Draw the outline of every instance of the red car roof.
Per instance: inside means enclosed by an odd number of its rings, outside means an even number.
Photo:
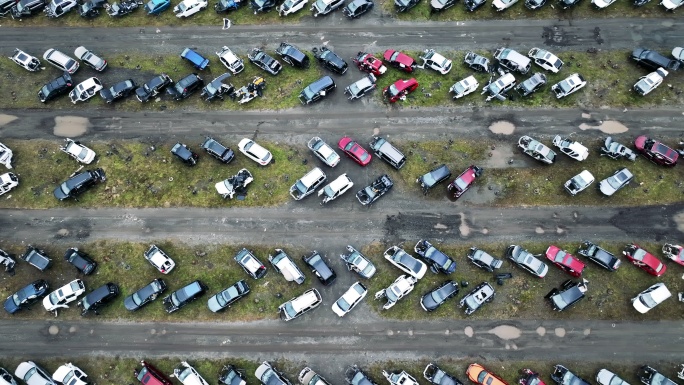
[[[397,80],[394,84],[395,86],[400,92],[414,85],[417,85],[417,82],[415,78],[410,78],[412,79],[405,80],[401,79]]]
[[[463,172],[457,179],[460,179],[467,184],[471,184],[477,177],[474,171],[472,166],[471,166]]]
[[[414,59],[409,56],[401,52],[396,51],[391,49],[385,51],[383,56],[386,61],[391,62],[395,62],[403,64],[410,68],[414,63]],[[392,61],[392,56],[397,53],[396,57]]]

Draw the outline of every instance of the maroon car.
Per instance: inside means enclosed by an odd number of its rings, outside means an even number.
[[[636,244],[628,244],[623,251],[623,255],[627,257],[633,264],[650,274],[658,277],[663,275],[666,271],[666,266],[654,256]]]
[[[668,166],[672,166],[676,165],[679,156],[678,152],[658,141],[652,139],[643,135],[636,138],[634,143],[637,150],[643,154],[646,158],[659,165]]]
[[[134,370],[134,374],[136,378],[141,384],[146,385],[173,385],[170,379],[155,367],[143,360],[141,361],[142,369],[138,370]]]
[[[383,96],[388,99],[390,103],[394,103],[399,100],[403,100],[406,95],[412,92],[417,88],[419,84],[415,78],[412,78],[408,80],[399,79],[393,84],[383,89]]]
[[[371,73],[376,76],[380,76],[386,72],[387,68],[382,62],[381,60],[368,53],[364,52],[358,52],[357,56],[353,60],[354,64],[358,67],[359,70],[364,72]]]
[[[452,182],[449,184],[447,188],[453,196],[454,198],[458,198],[464,194],[471,186],[474,182],[476,178],[480,177],[483,171],[483,169],[474,165],[471,165],[461,174]]]
[[[372,158],[371,154],[367,152],[364,148],[347,136],[340,138],[338,144],[338,148],[360,165],[365,166],[369,164]]]
[[[389,49],[384,52],[383,58],[387,62],[392,66],[397,68],[405,72],[410,73],[414,70],[417,64],[414,59],[407,55],[401,52]]]
[[[569,274],[574,277],[580,277],[585,267],[585,264],[569,253],[563,250],[554,245],[550,245],[546,251],[546,257],[555,265]]]

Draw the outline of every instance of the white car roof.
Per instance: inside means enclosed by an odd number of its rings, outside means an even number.
[[[76,372],[70,380],[67,385],[84,385],[87,383],[81,378],[86,378],[87,376],[81,369],[70,363],[68,363],[61,366],[53,373],[52,378],[56,381],[63,383],[65,378],[68,374],[72,372]]]
[[[312,289],[295,298],[291,302],[293,309],[298,313],[304,309],[309,307],[319,301],[320,296],[316,290],[317,289]]]
[[[228,47],[224,47],[220,53],[219,51],[219,56],[228,62],[231,63],[238,61],[239,61],[239,58]]]
[[[350,184],[353,184],[349,178],[348,177],[346,173],[344,173],[338,177],[328,185],[334,191],[340,191]]]
[[[325,177],[325,174],[320,168],[316,167],[303,176],[300,180],[306,187],[309,187],[313,185],[321,176]]]
[[[182,362],[184,368],[177,373],[176,376],[180,382],[184,385],[208,385],[201,375],[190,365],[186,362]],[[186,373],[184,372],[189,371],[186,377],[181,380],[180,375],[182,373]],[[195,0],[183,0],[186,1],[197,1]]]

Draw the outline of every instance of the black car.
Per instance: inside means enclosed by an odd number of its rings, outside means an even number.
[[[678,385],[676,383],[659,372],[654,368],[648,365],[645,365],[639,368],[637,375],[640,381],[645,385]]]
[[[231,162],[234,158],[234,151],[214,139],[215,138],[207,137],[201,146],[209,154],[213,157],[217,159],[221,162],[227,164]]]
[[[483,250],[479,249],[475,247],[471,247],[467,255],[467,257],[472,263],[481,268],[487,271],[492,272],[502,266],[503,262],[502,260],[494,258],[489,254]]]
[[[400,13],[405,12],[411,9],[417,5],[420,1],[421,0],[394,0],[394,3],[396,11]]]
[[[227,81],[232,75],[229,73],[224,73],[213,80],[209,83],[202,89],[201,96],[207,101],[211,101],[217,99],[224,100],[224,95],[232,95],[236,88],[231,83]]]
[[[423,372],[424,378],[434,385],[463,385],[463,383],[455,377],[447,373],[443,370],[433,363],[429,363],[426,367]]]
[[[137,99],[141,102],[147,102],[151,98],[156,96],[169,85],[173,84],[173,80],[167,75],[163,73],[154,77],[140,87],[136,89],[136,95]]]
[[[51,258],[49,258],[45,251],[41,250],[29,245],[26,250],[24,254],[20,256],[20,258],[41,271],[45,271],[51,266],[52,262]]]
[[[247,55],[250,62],[263,70],[273,75],[277,75],[282,69],[282,65],[276,60],[267,54],[259,48],[253,48],[251,52]]]
[[[30,16],[39,12],[44,9],[47,4],[46,0],[21,0],[15,4],[10,11],[12,18],[16,19],[20,19],[24,17]]]
[[[355,19],[372,10],[374,6],[374,2],[371,0],[354,0],[346,5],[343,9],[343,14],[350,19]]]
[[[129,96],[135,92],[137,86],[131,78],[126,80],[122,81],[109,88],[103,88],[100,92],[100,96],[108,103],[112,103],[118,100]]]
[[[53,193],[58,200],[64,200],[68,198],[75,197],[93,186],[106,180],[105,172],[100,168],[93,170],[87,170],[71,177],[56,188]]]
[[[61,95],[68,93],[74,86],[71,76],[68,72],[64,72],[61,76],[51,81],[43,86],[38,92],[38,96],[40,101],[44,103]]]
[[[199,155],[190,150],[188,146],[182,143],[176,143],[171,150],[171,153],[174,155],[187,165],[192,166],[196,165],[199,158]]]
[[[141,288],[124,299],[124,305],[127,310],[132,311],[138,310],[148,303],[154,300],[167,289],[166,283],[160,278],[155,279],[147,285]]]
[[[337,74],[341,75],[347,72],[348,66],[347,62],[334,52],[326,47],[322,47],[318,48],[314,47],[312,50],[314,56],[323,67]]]
[[[99,16],[99,9],[104,9],[105,4],[108,4],[106,0],[87,0],[78,6],[78,10],[81,17],[88,18],[93,18]]]
[[[194,93],[194,92],[203,87],[204,83],[202,79],[195,73],[191,73],[179,81],[174,85],[166,89],[167,94],[173,97],[174,100],[179,101],[184,99],[188,97]]]
[[[432,312],[438,308],[447,300],[458,294],[459,290],[459,286],[451,280],[447,280],[441,285],[424,294],[420,302],[422,308],[428,312]]]
[[[661,67],[669,71],[674,71],[678,70],[681,64],[678,60],[668,58],[655,51],[642,48],[635,48],[630,57],[643,67],[654,71]]]
[[[3,16],[10,12],[10,11],[14,6],[17,2],[17,0],[0,0],[0,16]]]
[[[328,286],[332,284],[336,279],[336,274],[333,269],[329,266],[317,251],[313,251],[312,255],[306,256],[302,256],[303,261],[310,267],[312,271],[318,278],[320,282],[324,285]]]
[[[420,184],[424,194],[427,194],[430,189],[441,182],[445,181],[451,177],[451,173],[446,165],[443,164],[423,175],[418,178],[416,182]]]
[[[82,316],[90,312],[92,312],[97,315],[100,308],[113,300],[119,293],[119,288],[116,284],[109,282],[93,290],[77,303],[77,305],[81,310],[81,314]]]
[[[540,8],[544,5],[545,5],[547,0],[525,0],[525,7],[531,10],[535,10]]]
[[[222,291],[209,298],[208,305],[209,310],[215,313],[227,308],[237,301],[250,293],[250,289],[245,280],[239,280],[238,282]]]
[[[89,257],[89,255],[78,250],[78,248],[69,248],[64,255],[64,259],[75,267],[77,270],[85,275],[89,275],[93,273],[97,267],[97,263]]]
[[[467,51],[464,58],[464,63],[470,68],[476,71],[481,72],[490,72],[491,70],[490,64],[488,59],[472,51]],[[468,1],[475,1],[473,0],[466,0],[466,6]]]
[[[240,385],[246,382],[246,379],[242,371],[237,369],[234,365],[225,365],[222,369],[219,375],[218,380],[219,383],[225,385]]]
[[[456,263],[453,259],[436,248],[427,240],[421,240],[414,246],[414,251],[427,262],[432,272],[435,273],[441,272],[445,274],[450,274],[454,272],[456,268]]]
[[[363,205],[370,205],[391,190],[393,186],[393,182],[387,174],[384,174],[379,177],[368,186],[357,192],[356,196],[359,202]]]
[[[176,311],[203,295],[208,289],[206,285],[200,281],[197,280],[175,291],[163,299],[164,308],[168,314]]]
[[[583,241],[578,250],[578,254],[586,257],[600,266],[612,272],[616,271],[622,262],[613,254],[590,241]]]
[[[253,10],[255,14],[259,12],[265,12],[269,11],[275,7],[276,5],[276,0],[250,0],[250,6]]]
[[[300,93],[299,98],[300,102],[305,105],[318,101],[334,90],[336,87],[336,85],[331,77],[326,75],[304,88],[304,90]]]
[[[445,10],[455,5],[458,1],[459,0],[431,0],[430,5],[430,9],[431,13],[444,11]]]
[[[556,288],[552,289],[545,297],[551,302],[554,310],[558,311],[562,311],[570,307],[585,297],[585,294],[587,290],[587,281],[583,279],[580,281],[575,282],[571,280],[567,280],[562,284],[560,289]],[[572,385],[577,385],[575,384],[569,384]],[[569,385],[568,383],[564,385]]]
[[[552,380],[559,385],[591,385],[587,381],[579,377],[573,373],[568,369],[562,365],[555,365],[553,373],[551,375]]]
[[[566,9],[570,8],[574,6],[580,2],[580,0],[559,0],[559,4],[562,9]]]
[[[291,44],[286,42],[282,42],[275,52],[281,56],[284,61],[294,67],[304,69],[310,67],[310,61],[308,56],[295,46]]]
[[[515,88],[516,92],[521,96],[528,96],[542,88],[546,84],[547,80],[546,76],[542,73],[535,73],[534,75],[522,82],[518,84]]]
[[[48,283],[44,280],[40,279],[33,282],[17,291],[17,292],[9,296],[4,303],[4,309],[10,314],[14,314],[23,309],[29,309],[31,305],[38,301],[47,294],[49,287]]]

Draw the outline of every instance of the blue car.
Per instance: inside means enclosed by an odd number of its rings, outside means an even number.
[[[4,308],[9,314],[13,314],[23,309],[28,309],[33,304],[38,301],[47,294],[49,287],[48,283],[45,280],[39,279],[22,288],[7,298],[4,304]]]
[[[190,62],[196,69],[200,70],[204,70],[209,64],[209,59],[205,58],[201,55],[195,51],[189,48],[185,48],[181,54],[180,57]]]
[[[158,15],[162,12],[169,8],[171,4],[170,0],[150,0],[145,6],[145,11],[150,15]]]

